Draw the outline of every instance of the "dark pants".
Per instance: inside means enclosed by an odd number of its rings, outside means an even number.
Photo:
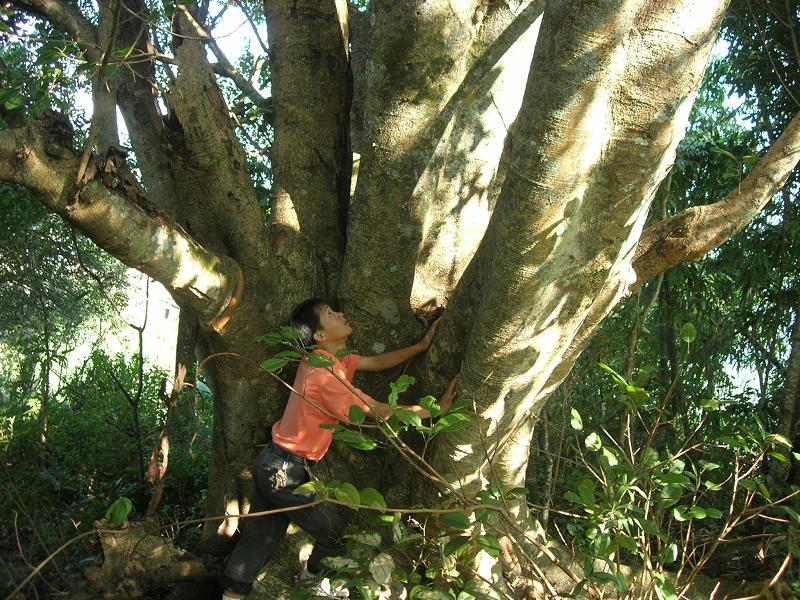
[[[313,573],[320,573],[324,568],[320,560],[325,557],[340,554],[345,546],[340,540],[345,521],[328,505],[322,504],[309,508],[251,518],[242,520],[242,533],[233,552],[229,558],[220,583],[225,589],[242,594],[249,594],[254,580],[264,566],[276,552],[286,533],[290,521],[295,523],[316,540],[306,568]],[[251,513],[309,503],[314,497],[293,494],[294,489],[311,478],[305,463],[290,455],[280,455],[281,450],[269,445],[258,456],[254,472],[256,491],[250,507]]]

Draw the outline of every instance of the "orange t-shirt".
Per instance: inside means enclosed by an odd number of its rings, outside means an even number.
[[[361,356],[351,354],[340,359],[322,349],[315,349],[314,353],[322,354],[334,360],[335,364],[328,368],[315,368],[309,366],[306,358],[299,366],[292,391],[282,418],[272,426],[272,442],[287,451],[310,460],[319,461],[326,453],[333,439],[333,430],[319,427],[323,424],[335,424],[342,421],[349,423],[349,410],[355,404],[363,409],[366,405],[357,395],[371,400],[369,396],[351,384]]]

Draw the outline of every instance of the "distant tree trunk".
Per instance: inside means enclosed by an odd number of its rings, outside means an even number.
[[[780,410],[779,433],[787,438],[792,445],[792,452],[800,452],[800,436],[798,436],[798,422],[800,422],[800,305],[794,307],[794,319],[791,340],[791,348],[785,372],[783,385],[780,395]],[[791,474],[790,482],[797,482],[800,477],[800,467],[797,460],[789,455],[790,465],[776,460],[771,464],[770,473],[771,477],[780,482],[785,482]]]

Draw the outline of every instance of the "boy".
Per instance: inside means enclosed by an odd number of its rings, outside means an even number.
[[[335,362],[331,368],[311,368],[304,360],[299,367],[283,417],[272,426],[272,442],[259,454],[254,471],[256,490],[249,512],[257,512],[307,503],[310,497],[295,495],[292,491],[310,479],[308,469],[324,457],[332,441],[333,431],[319,426],[326,423],[348,422],[351,406],[359,406],[367,416],[381,421],[392,414],[391,407],[370,397],[351,384],[356,370],[379,371],[396,366],[428,349],[438,325],[437,320],[418,344],[376,356],[364,357],[352,354],[338,360],[336,353],[345,348],[352,331],[345,317],[319,299],[310,299],[299,305],[292,314],[292,324],[300,334],[305,346],[318,345],[314,352],[326,356]],[[345,524],[339,515],[326,504],[249,519],[227,564],[221,582],[225,589],[223,600],[240,598],[251,592],[253,580],[276,551],[286,532],[291,519],[315,539],[316,543],[307,564],[308,571],[318,575],[324,568],[321,559],[342,552],[341,533]],[[455,378],[441,399],[442,413],[447,412],[455,397]],[[403,406],[423,418],[431,417],[429,411],[419,406]]]

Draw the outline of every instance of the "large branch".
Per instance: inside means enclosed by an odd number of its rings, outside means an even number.
[[[104,249],[127,265],[145,273],[166,287],[181,306],[191,309],[203,320],[213,326],[220,325],[220,319],[238,303],[243,285],[241,269],[231,258],[207,251],[181,229],[158,214],[147,212],[137,204],[141,194],[134,182],[116,172],[112,161],[93,159],[80,186],[73,186],[79,166],[79,157],[72,148],[65,121],[46,111],[44,121],[38,120],[23,128],[0,132],[0,180],[21,184],[33,192],[47,208],[63,217]],[[53,132],[61,130],[65,135],[56,140]]]
[[[99,48],[95,26],[76,8],[58,0],[12,0],[12,5],[26,12],[37,15],[47,20],[60,29],[72,36],[90,60],[97,60],[99,56]]]
[[[609,312],[619,305],[649,279],[682,262],[696,260],[728,240],[750,222],[780,189],[800,159],[800,112],[790,123],[782,135],[735,191],[721,201],[710,205],[691,208],[651,226],[643,232],[633,264],[637,279],[620,300],[612,300],[609,286],[598,295],[580,329],[544,387],[540,397],[546,397],[562,382]]]
[[[682,262],[697,260],[713,249],[718,247],[745,227],[781,189],[800,160],[800,112],[789,124],[784,132],[753,170],[731,194],[714,204],[692,207],[646,229],[643,233],[639,243],[633,265],[636,273],[636,287],[658,274]]]

